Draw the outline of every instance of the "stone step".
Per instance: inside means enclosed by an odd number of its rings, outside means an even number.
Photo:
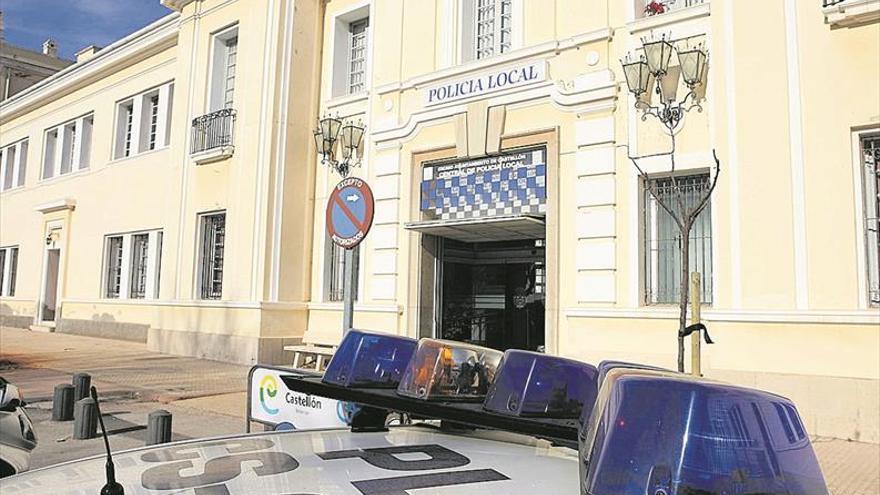
[[[30,328],[31,331],[46,333],[51,333],[55,331],[55,330],[54,326],[36,325],[31,325]]]

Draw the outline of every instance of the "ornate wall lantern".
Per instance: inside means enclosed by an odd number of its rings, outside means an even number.
[[[343,178],[349,175],[351,168],[360,164],[360,156],[359,151],[362,139],[366,128],[360,120],[356,123],[349,121],[344,122],[337,117],[326,115],[318,123],[317,127],[313,132],[316,144],[317,151],[322,157],[322,163],[331,167]],[[336,158],[341,156],[341,160]]]

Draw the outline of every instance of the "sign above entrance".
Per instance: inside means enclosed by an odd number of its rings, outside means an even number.
[[[512,88],[526,86],[547,80],[547,62],[542,60],[523,65],[504,68],[443,83],[424,89],[424,106],[431,106],[450,102]]]
[[[352,249],[360,243],[366,236],[372,224],[374,212],[374,200],[372,192],[367,183],[361,179],[354,177],[350,177],[339,182],[335,187],[328,200],[326,211],[326,226],[328,235],[334,243],[346,249]]]
[[[500,155],[470,160],[426,164],[423,169],[423,178],[421,184],[421,209],[425,220],[444,220],[478,218],[523,214],[539,216],[545,214],[546,192],[546,149],[544,146],[508,152]]]

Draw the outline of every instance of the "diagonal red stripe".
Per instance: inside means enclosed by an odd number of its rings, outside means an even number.
[[[365,230],[365,225],[359,220],[356,217],[348,208],[344,203],[337,193],[333,193],[332,197],[335,203],[341,208],[344,213],[350,220],[357,229],[362,231]]]

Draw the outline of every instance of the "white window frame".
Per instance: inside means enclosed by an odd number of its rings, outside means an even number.
[[[198,240],[196,244],[197,248],[197,262],[195,292],[195,298],[199,300],[222,300],[226,274],[225,267],[225,261],[228,251],[228,216],[226,210],[217,210],[198,214],[197,230]],[[208,218],[223,215],[223,227],[224,231],[223,236],[223,252],[220,264],[220,291],[217,297],[212,297],[213,288],[205,288],[205,270],[209,267],[205,264],[208,262],[205,256],[206,250],[206,230],[208,226],[207,222]]]
[[[640,204],[640,243],[643,262],[640,263],[643,295],[642,302],[646,305],[678,305],[679,284],[675,283],[672,290],[677,295],[671,300],[661,299],[658,294],[659,260],[653,253],[660,251],[658,236],[656,232],[657,224],[654,220],[662,212],[662,208],[649,192],[645,184],[641,182],[640,187],[642,197]],[[709,229],[708,239],[704,241],[704,249],[708,250],[708,261],[711,273],[705,273],[701,270],[703,296],[702,300],[703,304],[710,305],[714,302],[715,255],[714,215],[711,198],[700,216],[706,215]],[[674,176],[679,180],[694,177],[706,177],[706,181],[711,181],[713,175],[708,171],[695,169],[678,172]],[[650,176],[649,181],[669,179],[669,173],[664,173]],[[690,247],[691,253],[696,247],[694,236],[696,235],[692,227],[690,235]],[[680,277],[680,264],[674,268],[675,277]],[[693,272],[697,267],[691,263],[688,271]],[[675,235],[679,233],[676,227]]]
[[[136,156],[142,153],[167,148],[170,144],[170,121],[173,102],[173,92],[174,82],[170,81],[137,94],[117,101],[114,122],[114,135],[112,153],[113,160],[119,160]],[[153,116],[152,102],[155,98],[157,103],[155,118]],[[155,137],[152,133],[155,128]]]
[[[44,131],[44,144],[43,167],[40,176],[40,180],[47,180],[88,169],[91,155],[92,137],[94,122],[94,113],[90,112],[73,119],[71,119],[49,128]]]
[[[233,24],[212,33],[212,49],[210,75],[210,87],[208,93],[208,113],[227,108],[233,108],[235,97],[235,86],[237,75],[237,64],[239,48],[239,29],[237,24]],[[230,50],[233,45],[236,64],[232,65],[232,72],[230,76]],[[232,87],[228,86],[231,81]]]
[[[344,11],[338,13],[333,16],[331,35],[332,43],[332,61],[329,93],[334,98],[364,94],[369,93],[372,69],[373,26],[371,4],[370,2],[362,2]],[[352,24],[366,21],[364,59],[363,90],[353,93],[351,91],[351,48],[352,44],[351,31]]]
[[[20,250],[18,245],[0,247],[0,252],[2,255],[0,261],[0,297],[14,297],[18,271],[18,261],[20,254]],[[15,258],[13,261],[13,253]]]
[[[873,240],[871,232],[867,228],[870,207],[869,196],[872,192],[868,186],[866,174],[866,166],[863,156],[863,141],[874,138],[880,138],[880,128],[875,127],[852,132],[852,151],[855,209],[856,244],[859,303],[860,309],[876,308],[880,305],[872,301],[873,286],[880,281],[873,281],[872,277],[880,277],[876,274],[880,261],[873,258],[870,244]]]
[[[29,144],[27,137],[0,148],[0,191],[5,191],[15,189],[24,186],[26,175],[27,157]],[[7,185],[7,174],[10,180]]]
[[[144,299],[151,300],[159,298],[159,284],[161,268],[161,255],[164,233],[162,229],[152,229],[108,234],[104,236],[104,250],[101,277],[101,299]],[[132,272],[134,264],[133,253],[133,238],[140,235],[147,235],[147,246],[145,280],[145,286],[142,298],[132,294]],[[122,251],[120,263],[118,296],[113,296],[109,294],[110,287],[109,280],[112,253],[110,247],[113,238],[122,238]]]

